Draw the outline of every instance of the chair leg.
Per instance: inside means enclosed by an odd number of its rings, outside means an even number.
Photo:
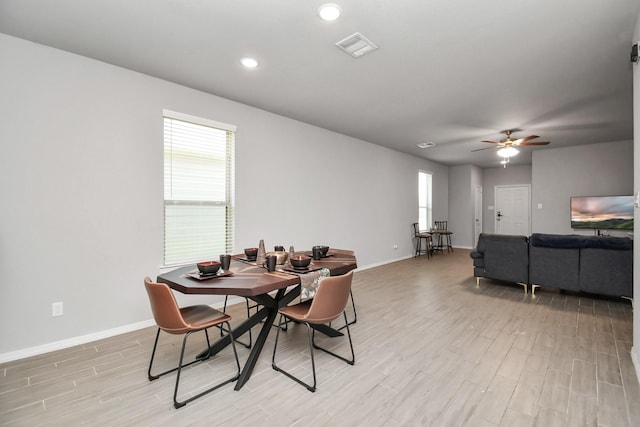
[[[232,378],[225,380],[202,392],[183,401],[178,401],[177,398],[180,377],[182,368],[189,365],[189,364],[182,366],[187,339],[192,332],[186,333],[183,339],[179,363],[177,370],[176,380],[173,398],[175,408],[177,409],[196,399],[217,389],[224,385],[232,382],[238,379],[240,374],[240,365],[234,340],[229,322],[225,322],[228,328],[237,368],[236,374]],[[204,333],[207,333],[206,328]],[[208,334],[207,339],[208,341]]]
[[[242,341],[238,340],[236,341],[249,349],[252,347],[252,334],[251,329],[248,330],[249,342],[247,343],[243,343]],[[247,311],[247,317],[248,319],[251,315],[250,314],[250,310],[249,299],[245,298],[246,307]],[[227,303],[228,299],[228,295],[226,295],[225,298],[224,302],[223,311],[222,312],[226,314]],[[220,330],[220,336],[222,337],[224,332],[229,332],[224,329],[222,324],[218,326]]]
[[[150,361],[148,371],[148,379],[151,381],[155,380],[166,374],[173,372],[179,369],[179,366],[165,371],[158,374],[152,374],[151,372],[158,341],[159,341],[160,328],[158,328]],[[182,367],[186,367],[198,362],[206,360],[210,357],[210,353],[208,351],[202,358],[197,358],[191,362],[182,366]]]
[[[294,376],[276,365],[275,358],[279,336],[280,328],[278,330],[276,337],[272,359],[272,368],[277,371],[282,373],[291,379],[307,388],[310,392],[315,392],[317,383],[315,365],[314,349],[318,349],[337,358],[342,360],[351,365],[355,364],[355,356],[351,337],[346,314],[344,311],[343,315],[351,352],[351,359],[348,359],[319,346],[315,342],[315,329],[312,328],[310,324],[305,322],[308,330],[310,351],[313,379],[313,384],[309,384]],[[279,323],[281,323],[284,316],[281,316]]]
[[[347,323],[345,324],[351,352],[351,360],[330,351],[315,344],[314,337],[315,334],[313,332],[312,339],[312,345],[313,347],[344,361],[352,366],[355,362],[355,356],[351,337],[349,328]],[[346,323],[347,321],[346,312],[343,312],[344,317]]]
[[[354,319],[350,322],[345,323],[345,325],[344,325],[337,329],[337,330],[341,330],[344,329],[347,325],[352,325],[356,323],[357,321],[357,313],[353,296],[352,289],[350,289],[350,297],[354,314]],[[346,312],[345,314],[345,320],[346,318]]]
[[[277,348],[280,332],[282,329],[282,321],[285,316],[281,315],[280,317],[274,345],[274,349],[272,357],[272,368],[278,372],[282,373],[289,378],[302,385],[310,391],[315,393],[317,381],[316,379],[315,362],[313,347],[313,330],[307,322],[308,335],[312,367],[313,381],[312,385],[305,382],[294,376],[288,372],[276,365],[275,359]]]

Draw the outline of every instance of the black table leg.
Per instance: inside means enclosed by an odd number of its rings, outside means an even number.
[[[235,386],[234,390],[240,390],[249,379],[255,366],[274,323],[278,313],[278,309],[288,304],[299,295],[299,286],[287,293],[285,289],[278,290],[274,298],[267,294],[250,297],[249,298],[263,306],[260,310],[245,321],[233,330],[233,335],[236,339],[261,322],[264,321],[260,332],[252,348]],[[216,354],[231,343],[229,335],[225,335],[213,344],[209,350],[211,356]],[[320,332],[331,337],[343,336],[342,333],[326,325],[310,325]],[[205,350],[198,355],[198,358],[205,358],[209,352]]]

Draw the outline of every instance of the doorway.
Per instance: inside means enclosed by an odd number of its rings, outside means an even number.
[[[482,232],[482,207],[483,203],[482,194],[482,186],[478,185],[474,187],[474,244],[477,245],[478,240],[479,236]]]
[[[494,229],[496,234],[524,235],[529,236],[531,231],[530,220],[531,215],[530,204],[530,185],[511,185],[507,186],[495,186],[495,225]]]

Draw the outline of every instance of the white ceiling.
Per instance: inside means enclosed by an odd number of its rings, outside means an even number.
[[[632,139],[632,65],[630,61],[631,39],[640,7],[639,0],[332,0],[343,8],[343,16],[334,23],[321,22],[316,13],[320,0],[0,0],[0,32],[131,69],[385,146],[450,165],[473,164],[483,167],[500,166],[495,150],[470,151],[488,146],[481,139],[502,140],[501,130],[517,128],[516,137],[534,134],[552,142],[548,147],[524,148],[511,164],[530,163],[530,150]],[[378,51],[354,60],[334,44],[357,31],[378,45]],[[244,56],[253,56],[261,63],[255,71],[244,70],[238,61]],[[421,150],[415,144],[433,140],[437,147]]]

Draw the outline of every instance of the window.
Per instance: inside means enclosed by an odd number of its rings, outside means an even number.
[[[428,230],[432,225],[432,174],[424,171],[419,171],[418,180],[418,221],[420,230]]]
[[[234,144],[235,126],[225,124],[164,110],[164,265],[169,266],[191,263],[211,258],[219,254],[228,253],[233,249],[234,187]]]

